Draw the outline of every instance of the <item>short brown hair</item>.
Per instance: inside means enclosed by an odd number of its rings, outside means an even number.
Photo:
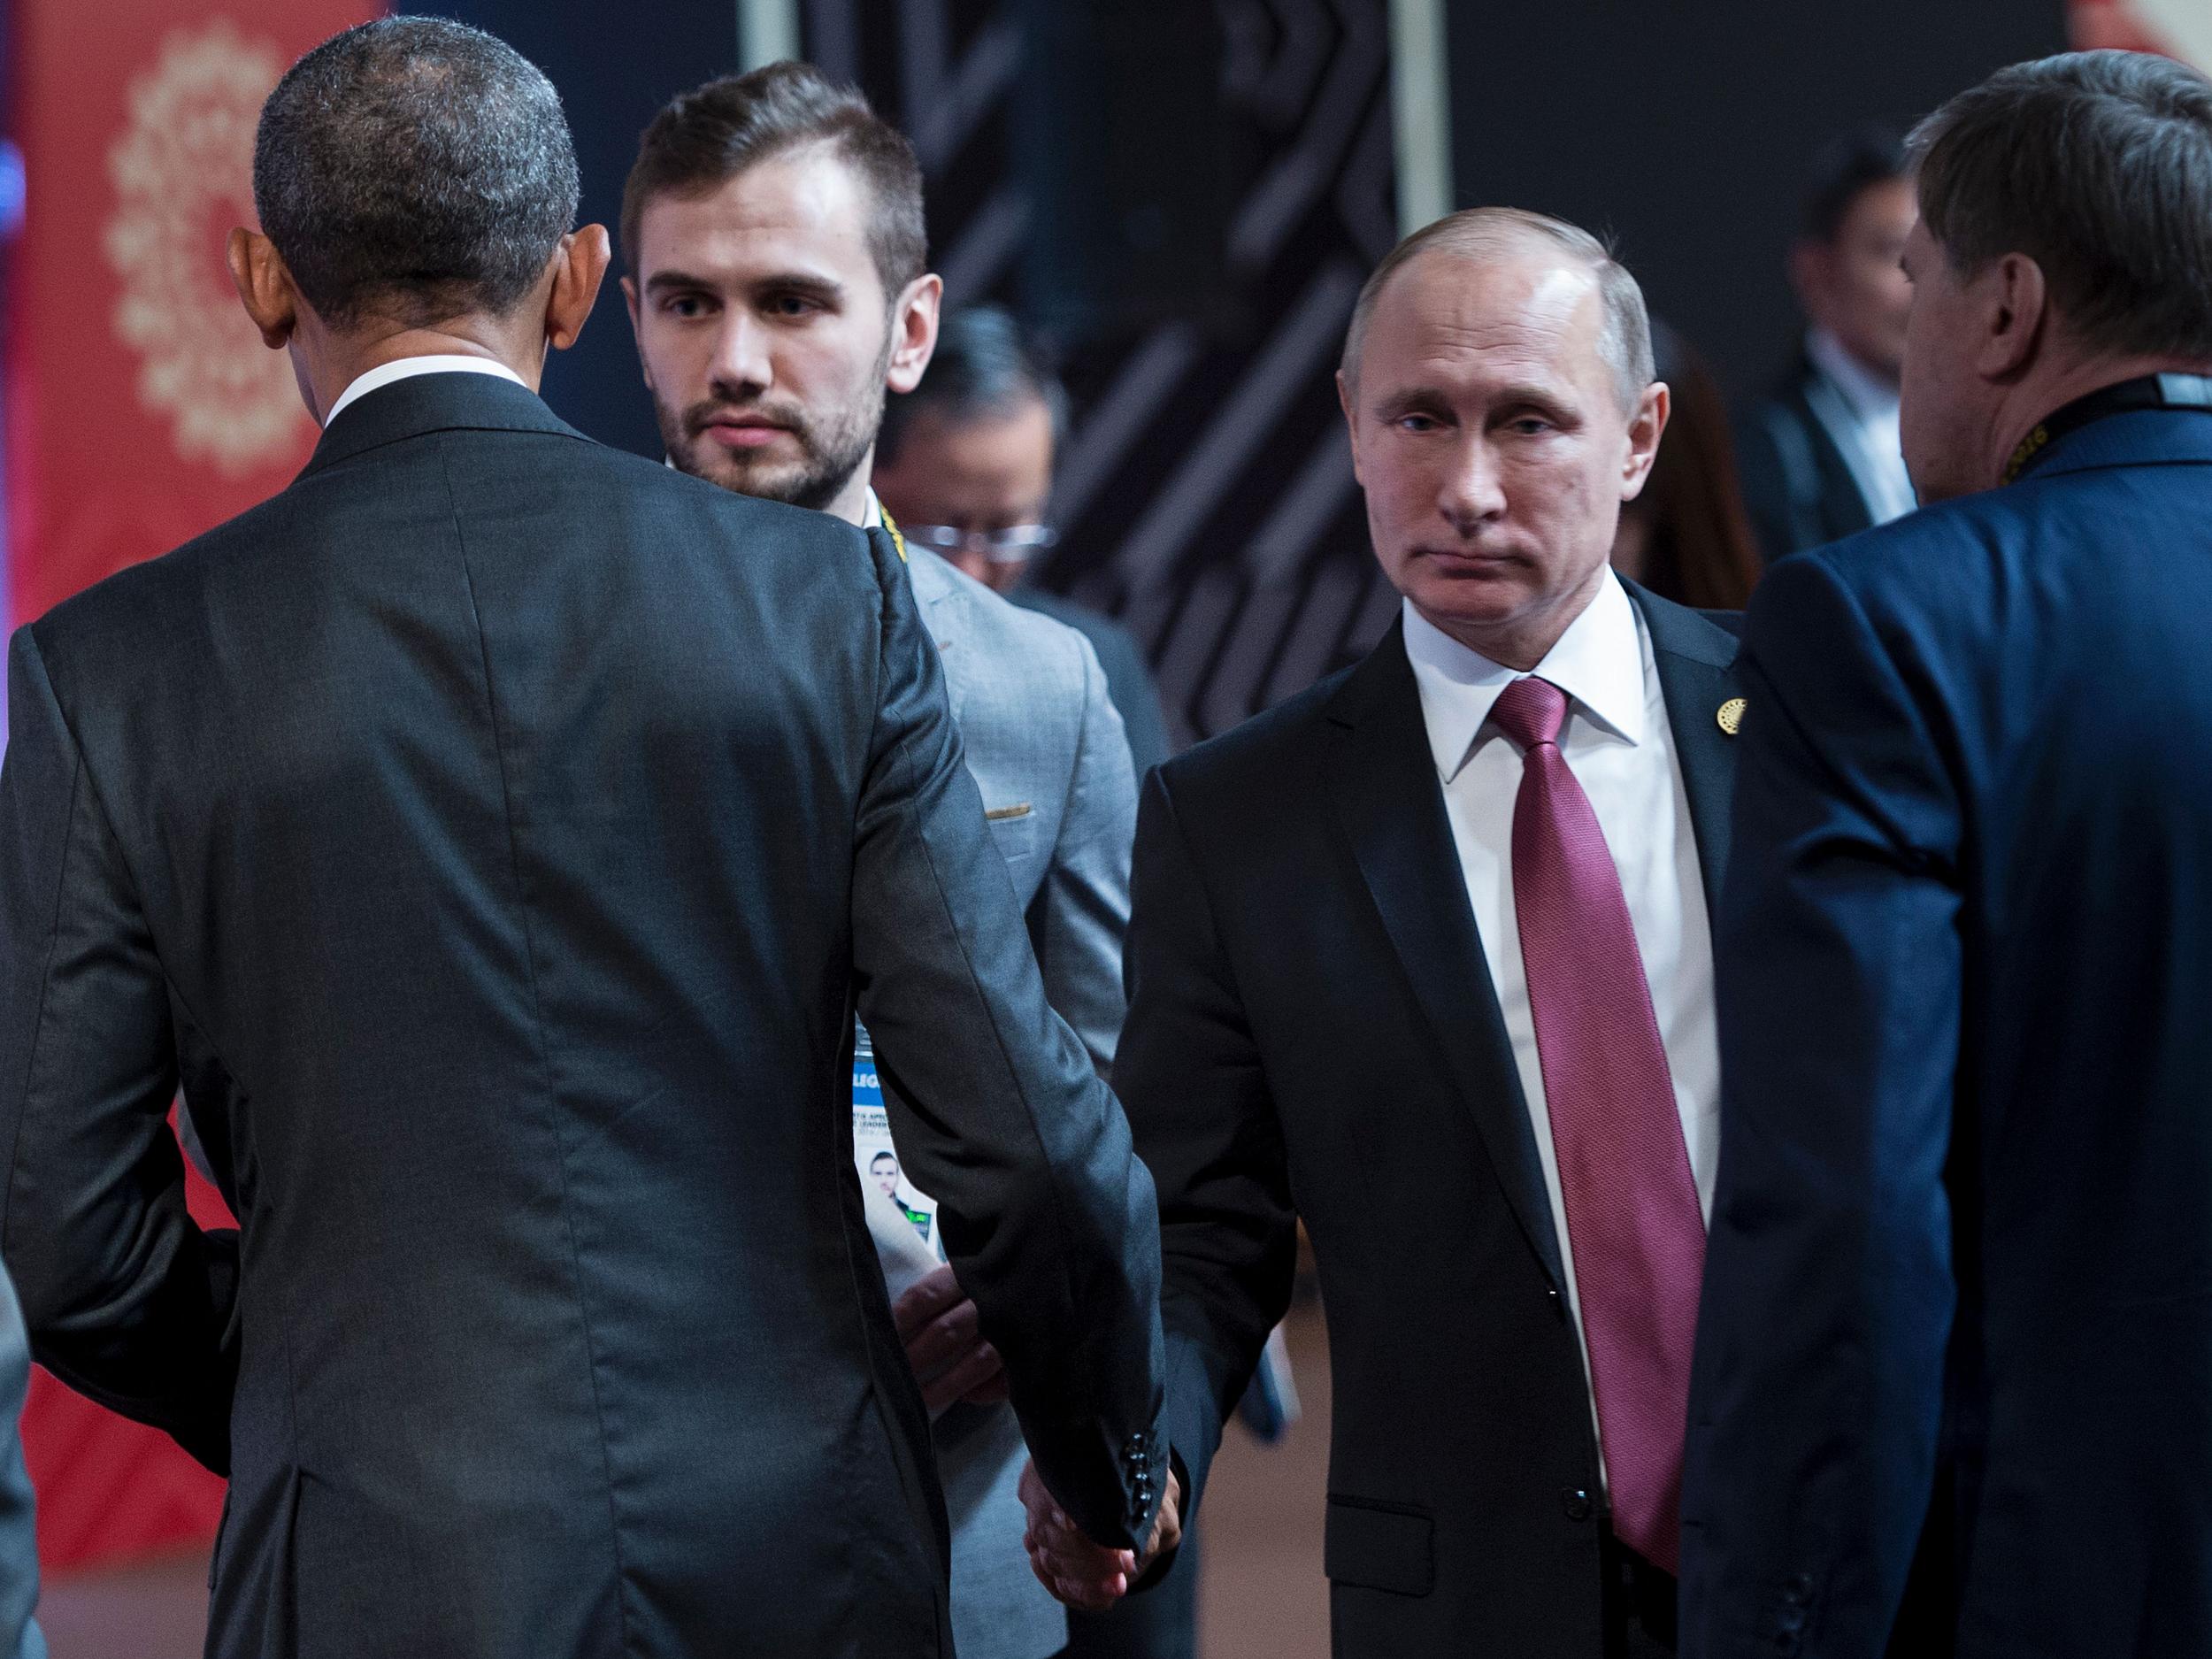
[[[1632,411],[1654,376],[1650,320],[1640,286],[1603,241],[1567,221],[1518,208],[1483,207],[1456,211],[1407,235],[1376,267],[1356,298],[1340,366],[1347,384],[1356,384],[1362,345],[1373,309],[1391,278],[1422,252],[1434,250],[1476,257],[1494,255],[1532,242],[1550,244],[1584,264],[1597,280],[1604,311],[1599,351],[1613,373],[1623,408]]]
[[[2098,51],[2062,55],[2008,67],[1943,105],[1910,136],[1922,217],[1953,270],[1970,277],[2006,253],[2025,254],[2040,266],[2056,309],[2085,343],[2116,355],[2212,358],[2212,81],[2173,60],[2134,52]]]
[[[620,228],[626,262],[635,274],[640,253],[639,227],[644,207],[657,196],[705,195],[757,163],[807,144],[827,144],[868,186],[875,204],[866,238],[887,297],[894,296],[926,269],[926,242],[921,172],[909,140],[878,116],[857,89],[834,85],[811,65],[783,60],[737,76],[719,78],[678,96],[658,113],[641,136],[640,152],[625,184]]]

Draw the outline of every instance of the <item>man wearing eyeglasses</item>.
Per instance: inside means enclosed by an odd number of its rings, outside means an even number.
[[[1066,426],[1067,394],[1049,368],[1028,348],[1014,319],[999,307],[986,305],[955,311],[943,317],[929,366],[912,392],[889,401],[877,437],[872,484],[911,543],[923,541],[967,574],[1020,605],[1054,618],[1084,634],[1097,655],[1126,734],[1139,779],[1171,753],[1157,690],[1135,638],[1119,625],[1030,581],[1037,560],[1057,539],[1047,518],[1057,445]]]
[[[926,272],[920,175],[910,146],[860,98],[804,65],[786,63],[707,84],[673,100],[648,127],[624,194],[624,288],[669,461],[681,471],[733,491],[827,511],[866,526],[886,522],[869,480],[887,391],[910,391],[922,376],[936,339],[941,279]],[[1124,730],[1093,649],[1074,629],[1010,603],[911,535],[903,542],[914,595],[942,661],[949,698],[995,843],[1025,913],[1048,999],[1104,1072],[1112,1061],[1125,1009],[1120,962],[1134,828],[1135,784]],[[929,1412],[952,1530],[951,1621],[963,1659],[1042,1659],[1067,1644],[1065,1617],[1032,1575],[1022,1544],[1025,1517],[1016,1490],[1028,1456],[1006,1399],[999,1355],[979,1331],[976,1307],[931,1250],[917,1260],[914,1222],[870,1182],[862,1195],[894,1298],[893,1315]],[[1171,1517],[1137,1567],[1175,1540],[1173,1480],[1162,1473]],[[1130,1447],[1133,1468],[1153,1467],[1148,1448]],[[899,1056],[884,1052],[883,1078],[895,1082]]]

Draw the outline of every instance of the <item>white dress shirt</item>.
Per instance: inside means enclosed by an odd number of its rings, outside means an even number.
[[[1559,749],[1592,806],[1618,871],[1661,1034],[1701,1210],[1709,1218],[1719,1141],[1719,1070],[1709,927],[1699,853],[1648,633],[1625,590],[1609,571],[1596,595],[1533,672],[1569,695]],[[1521,752],[1487,723],[1495,698],[1518,674],[1459,644],[1406,603],[1403,633],[1473,914],[1519,1075],[1561,1249],[1569,1307],[1581,1333],[1573,1243],[1555,1151],[1517,920],[1511,869],[1511,821],[1524,769]]]
[[[442,373],[475,373],[503,378],[526,388],[526,383],[507,365],[482,357],[460,354],[435,354],[399,358],[370,369],[349,382],[332,405],[324,421],[326,428],[349,404],[380,388],[419,375]]]
[[[1808,336],[1806,351],[1826,384],[1815,383],[1808,397],[1815,413],[1841,453],[1876,525],[1884,524],[1916,510],[1918,502],[1901,453],[1901,391],[1862,365],[1832,334],[1816,327]]]

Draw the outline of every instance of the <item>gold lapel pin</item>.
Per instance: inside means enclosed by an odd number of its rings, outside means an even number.
[[[1732,737],[1739,735],[1747,705],[1745,698],[1730,698],[1721,704],[1717,714],[1717,721],[1723,733]]]

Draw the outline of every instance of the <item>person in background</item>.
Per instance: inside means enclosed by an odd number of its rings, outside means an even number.
[[[1616,571],[1663,597],[1692,608],[1731,612],[1743,609],[1761,572],[1761,559],[1742,502],[1724,401],[1703,358],[1676,331],[1655,319],[1653,342],[1655,371],[1671,390],[1671,411],[1664,437],[1642,494],[1623,505],[1610,560]]]
[[[1899,263],[1918,211],[1901,142],[1889,128],[1864,127],[1836,139],[1819,154],[1804,202],[1802,233],[1790,256],[1790,277],[1809,323],[1802,357],[1774,394],[1747,411],[1740,426],[1738,449],[1745,499],[1763,557],[1768,562],[1898,518],[1916,504],[1900,442],[1900,379],[1910,289]]]
[[[922,179],[910,146],[853,90],[833,85],[811,65],[786,62],[704,84],[671,102],[647,127],[623,199],[624,289],[668,456],[676,468],[727,490],[817,509],[855,525],[889,524],[870,485],[887,390],[909,390],[922,375],[936,341],[940,280],[926,271]],[[1094,654],[1081,634],[1046,617],[1012,605],[918,541],[905,542],[910,588],[936,649],[990,840],[1025,914],[1050,1003],[1075,1029],[1102,1074],[1111,1065],[1125,1010],[1121,954],[1136,792],[1127,746]],[[934,1462],[953,1527],[950,1615],[963,1659],[1041,1659],[1065,1646],[1067,1617],[1024,1560],[1018,1485],[1028,1460],[1020,1427],[1004,1404],[999,1351],[951,1268],[938,1262],[899,1290],[893,1311],[933,1422]],[[865,1210],[887,1281],[903,1275],[921,1213],[871,1202]],[[886,1102],[900,1096],[908,1058],[878,1043]],[[910,1187],[928,1190],[900,1146]]]
[[[1697,1348],[1684,1495],[1684,1652],[1699,1659],[2206,1655],[2212,1646],[2212,81],[2167,58],[2112,50],[2009,67],[1948,102],[1913,136],[1924,217],[1910,238],[1903,438],[1925,511],[1776,566],[1748,612],[1740,780],[1717,928],[1724,1125]]]
[[[1329,1317],[1333,1394],[1326,1552],[1334,1651],[1342,1659],[1415,1659],[1463,1654],[1586,1659],[1672,1651],[1677,1484],[1720,1088],[1705,896],[1722,874],[1734,757],[1733,634],[1702,616],[1625,585],[1607,568],[1619,503],[1640,489],[1668,418],[1669,389],[1654,381],[1644,300],[1632,277],[1586,231],[1536,214],[1484,208],[1450,216],[1410,236],[1380,264],[1356,302],[1338,382],[1377,558],[1404,599],[1399,624],[1360,664],[1155,770],[1141,807],[1130,947],[1132,1003],[1115,1079],[1162,1199],[1171,1440],[1195,1504],[1225,1416],[1290,1297],[1302,1219]],[[1032,1509],[1048,1556],[1080,1562],[1081,1544]]]
[[[928,545],[968,575],[1012,600],[1075,628],[1092,642],[1122,719],[1138,778],[1169,756],[1169,741],[1156,687],[1133,635],[1101,614],[1050,593],[1031,582],[1036,556],[1054,542],[1047,515],[1057,449],[1066,432],[1068,402],[1064,387],[1022,336],[1015,319],[999,307],[983,305],[954,311],[941,320],[934,355],[915,389],[888,401],[877,443],[873,485],[910,541]]]

